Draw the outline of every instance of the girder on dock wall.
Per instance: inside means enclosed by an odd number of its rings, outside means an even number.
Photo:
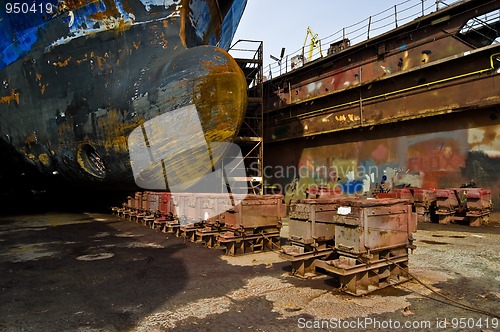
[[[371,82],[337,94],[314,98],[308,101],[293,105],[279,111],[268,112],[266,119],[265,138],[269,142],[311,136],[325,133],[422,117],[499,105],[500,99],[496,88],[500,83],[500,43],[480,50],[468,52],[452,57],[402,73],[391,75],[375,82]]]

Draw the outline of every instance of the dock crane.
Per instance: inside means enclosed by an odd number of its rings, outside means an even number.
[[[310,38],[309,47],[307,55],[307,61],[311,61],[313,56],[313,50],[317,48],[319,48],[319,52],[322,58],[324,56],[323,55],[321,47],[321,41],[318,36],[318,34],[313,32],[309,26],[308,26],[306,34],[306,39],[305,37],[303,49],[306,47],[308,39]]]

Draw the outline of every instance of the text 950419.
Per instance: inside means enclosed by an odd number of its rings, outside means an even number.
[[[36,3],[14,2],[6,2],[5,5],[5,12],[8,14],[52,14],[55,10],[54,5],[50,3]]]

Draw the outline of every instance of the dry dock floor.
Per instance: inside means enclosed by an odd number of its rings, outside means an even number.
[[[330,277],[301,280],[290,275],[290,264],[283,261],[273,252],[236,257],[224,257],[221,251],[208,249],[107,214],[77,213],[48,213],[0,217],[0,331],[161,331],[174,329],[178,331],[233,331],[240,330],[263,331],[339,330],[353,331],[362,330],[398,330],[467,331],[500,331],[499,319],[449,304],[415,281],[384,289],[362,298],[346,295],[334,288],[335,281]],[[416,237],[417,248],[410,257],[410,271],[421,281],[447,296],[473,307],[500,314],[500,214],[495,214],[490,224],[475,228],[459,225],[420,224]]]

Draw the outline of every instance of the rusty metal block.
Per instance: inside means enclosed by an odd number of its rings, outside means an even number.
[[[400,189],[396,189],[392,191],[395,193],[395,198],[400,199],[406,199],[411,205],[414,201],[414,198],[412,190],[408,188],[404,188]]]
[[[428,208],[436,203],[436,190],[418,188],[414,188],[413,191],[414,204],[420,206],[422,206]]]
[[[437,213],[442,212],[449,211],[453,211],[458,207],[459,203],[458,199],[456,195],[455,190],[451,189],[437,189],[436,192],[436,204],[438,209]]]
[[[464,194],[465,194],[467,202],[467,208],[470,210],[488,210],[488,211],[492,208],[491,195],[491,190],[482,188],[464,188],[458,190]]]
[[[414,201],[413,203],[415,212],[417,213],[418,222],[432,222],[432,217],[435,211],[436,207],[436,191],[432,189],[412,188]]]
[[[123,215],[154,228],[167,232],[181,233],[181,230],[177,224],[169,226],[170,223],[174,221],[180,225],[200,224],[204,227],[220,228],[222,225],[246,235],[252,235],[262,231],[277,231],[281,226],[281,219],[286,213],[286,206],[283,202],[284,195],[239,195],[195,193],[183,193],[153,192],[147,191],[145,192],[136,192],[133,196],[129,196],[126,206],[130,206]]]
[[[335,225],[335,247],[337,250],[355,254],[369,253],[371,251],[400,246],[406,246],[411,244],[411,233],[416,231],[416,215],[412,211],[411,205],[408,205],[406,200],[390,199],[380,199],[368,200],[348,198],[342,201],[334,218]]]
[[[247,195],[243,201],[232,209],[228,211],[224,212],[224,222],[227,227],[234,229],[247,229],[267,227],[280,227],[281,218],[286,214],[286,205],[283,203],[284,195]]]
[[[159,192],[148,192],[149,198],[149,212],[150,210],[153,214],[159,212],[160,208],[161,197],[161,193]]]
[[[134,205],[134,209],[137,210],[141,209],[142,205],[143,192],[137,192],[133,195],[135,195]]]
[[[307,221],[298,220],[294,219],[290,219],[288,223],[289,229],[289,236],[290,240],[301,243],[306,244],[311,244],[317,241],[326,241],[333,240],[335,236],[335,225],[331,223],[327,223]]]
[[[334,239],[335,233],[335,227],[333,220],[335,214],[339,206],[335,199],[321,199],[315,200],[311,199],[299,200],[291,200],[289,219],[289,232],[291,240],[297,242],[304,244],[310,244],[315,243],[315,246],[321,246],[323,243]]]
[[[142,192],[137,192],[134,194],[134,198],[133,200],[129,200],[134,204],[131,207],[129,212],[128,215],[129,220],[134,221],[134,220],[137,221],[137,216],[139,213],[141,209],[142,205]]]
[[[284,247],[279,256],[292,262],[292,274],[301,277],[310,277],[320,272],[337,275],[344,291],[353,295],[360,296],[382,288],[408,280],[408,249],[414,249],[412,233],[416,232],[417,217],[407,199],[368,199],[341,197],[329,199],[321,199],[291,200],[289,225],[291,246]],[[327,247],[320,247],[319,234],[331,240],[334,244]]]
[[[439,216],[439,222],[443,224],[447,224],[453,221],[464,221],[468,222],[470,226],[478,226],[489,221],[489,214],[492,208],[491,195],[491,190],[482,188],[453,188],[449,189],[442,189],[436,190],[437,208],[436,214]]]

